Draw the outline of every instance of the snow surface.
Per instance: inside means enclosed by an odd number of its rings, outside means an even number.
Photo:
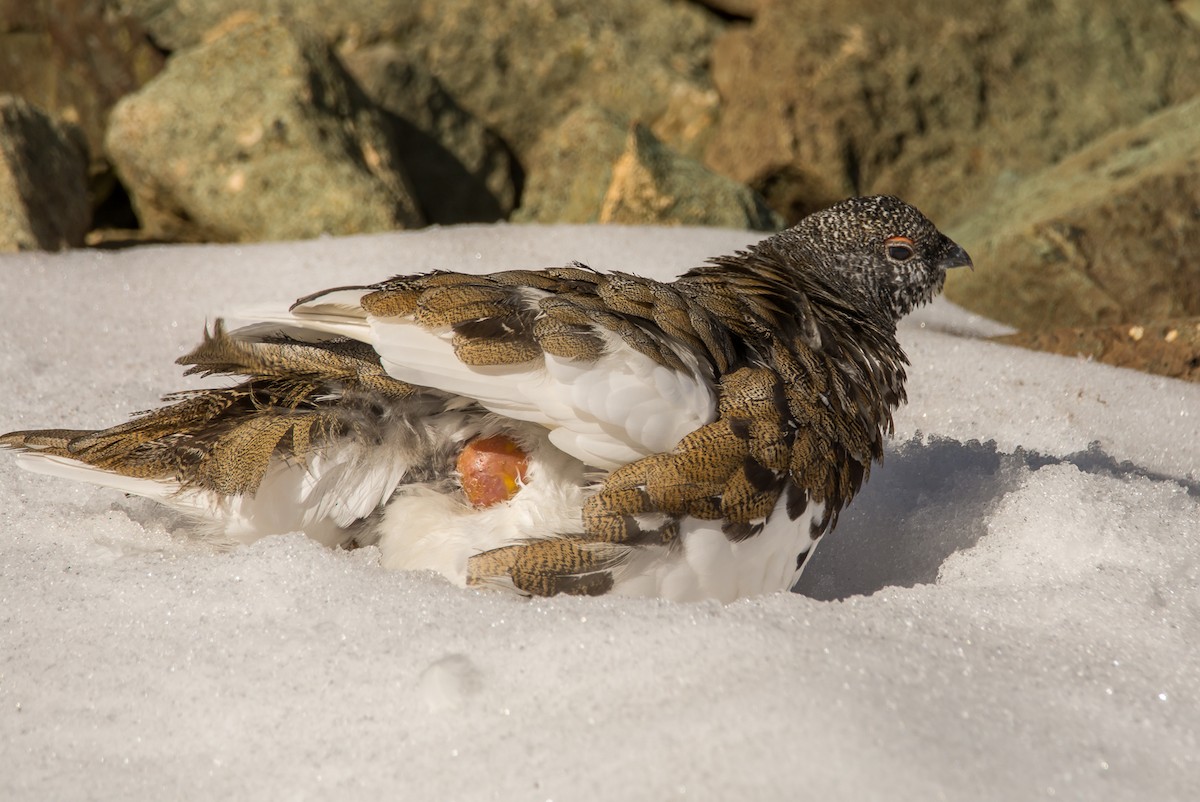
[[[25,473],[0,456],[0,799],[810,799],[1200,799],[1200,386],[980,341],[1001,328],[941,301],[910,319],[903,335],[911,359],[910,396],[886,460],[812,561],[798,591],[723,606],[614,599],[526,599],[454,588],[433,575],[385,572],[373,549],[335,553],[293,534],[222,553],[170,534],[170,519],[152,505],[108,491]],[[251,246],[144,247],[119,253],[28,254],[0,257],[1,429],[111,425],[186,385],[172,361],[197,342],[204,321],[237,307],[294,298],[319,288],[438,268],[490,270],[570,261],[663,276],[752,241],[752,233],[714,230],[495,226]]]

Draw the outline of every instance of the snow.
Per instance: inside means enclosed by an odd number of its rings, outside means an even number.
[[[940,301],[908,320],[902,336],[911,357],[910,394],[886,460],[811,561],[798,592],[720,605],[613,599],[536,599],[456,589],[432,574],[384,572],[373,549],[337,553],[293,535],[222,553],[171,534],[169,517],[148,502],[19,470],[0,453],[0,796],[4,799],[702,799],[1200,799],[1200,386],[984,342],[1002,328]],[[204,322],[238,307],[285,301],[317,289],[437,268],[489,270],[584,261],[595,267],[665,275],[752,241],[747,232],[678,229],[483,226],[254,246],[154,246],[128,250],[0,257],[1,430],[109,425],[185,386],[173,361],[198,340]]]

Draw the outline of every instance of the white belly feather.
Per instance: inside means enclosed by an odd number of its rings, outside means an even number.
[[[739,598],[790,589],[799,578],[798,558],[816,546],[810,535],[811,523],[822,515],[825,505],[811,502],[796,521],[789,519],[782,496],[759,534],[739,542],[730,541],[722,531],[720,522],[687,518],[681,523],[680,542],[672,549],[649,548],[639,551],[625,568],[617,574],[613,593],[621,595],[659,597],[680,601],[715,599],[726,602]]]

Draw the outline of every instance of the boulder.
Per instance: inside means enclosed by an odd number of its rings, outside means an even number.
[[[581,107],[565,117],[560,123],[547,131],[527,159],[528,172],[520,207],[513,217],[514,222],[536,222],[599,223],[601,209],[613,175],[613,167],[624,149],[629,124],[616,114],[589,104]]]
[[[210,31],[231,16],[248,17],[278,17],[312,31],[328,42],[347,49],[374,43],[388,37],[401,36],[413,26],[420,3],[415,0],[202,0],[115,0],[116,4],[145,28],[159,47],[168,52],[189,48],[204,42]]]
[[[1200,271],[1193,248],[1200,239],[1200,106],[1199,98],[1161,112],[1137,125],[1111,133],[1038,175],[1013,183],[950,233],[971,253],[977,267],[973,272],[956,271],[947,282],[946,295],[959,304],[1018,328],[1030,330],[1150,321],[1200,315]]]
[[[595,106],[584,106],[571,114],[545,136],[532,153],[528,183],[515,221],[544,222],[709,225],[774,231],[780,223],[761,198],[745,186],[712,172],[695,160],[677,152],[657,139],[645,125],[630,123],[614,113]]]
[[[781,227],[782,221],[753,190],[726,177],[716,174],[696,161],[673,151],[661,142],[644,126],[636,124],[628,135],[624,151],[613,166],[611,183],[605,195],[599,218],[601,223],[696,225],[774,231]]]
[[[213,41],[175,54],[159,76],[115,107],[106,139],[107,149],[125,183],[147,234],[161,238],[230,241],[307,238],[325,234],[347,234],[420,226],[423,221],[380,112],[365,97],[322,40],[300,28],[269,20],[256,20],[230,26]]]
[[[25,100],[9,95],[0,96],[0,251],[61,248],[82,245],[90,220],[90,208],[87,191],[88,160],[85,141],[81,130],[76,126],[59,122]]]
[[[462,106],[481,119],[507,142],[523,164],[539,138],[585,102],[620,111],[624,116],[645,122],[669,145],[689,155],[699,155],[712,125],[718,100],[707,75],[709,47],[722,26],[716,18],[698,7],[682,3],[636,0],[553,0],[549,2],[445,0],[420,4],[420,15],[413,29],[395,43],[412,54],[412,61],[425,65]]]
[[[720,122],[708,145],[705,160],[712,168],[788,201],[797,212],[852,194],[887,192],[903,195],[944,225],[989,196],[1009,175],[1034,173],[1115,128],[1134,123],[1158,109],[1188,99],[1200,91],[1200,39],[1169,3],[1126,0],[1098,3],[1087,0],[1003,0],[992,4],[967,0],[899,0],[882,13],[874,0],[780,0],[764,5],[750,26],[732,28],[714,45],[712,75],[723,101]]]
[[[1200,28],[1200,0],[1172,0],[1172,4],[1178,14],[1190,25],[1195,28]]]
[[[0,0],[0,92],[21,96],[58,119],[78,125],[86,139],[92,180],[91,190],[94,206],[102,205],[113,188],[111,170],[102,144],[111,108],[119,98],[143,85],[162,68],[163,57],[133,19],[116,11],[109,0]]]
[[[698,156],[715,118],[717,99],[707,75],[708,52],[723,23],[710,12],[688,3],[634,0],[550,0],[542,3],[525,0],[444,0],[434,3],[409,0],[193,0],[119,0],[166,51],[201,43],[209,30],[233,14],[277,15],[307,26],[345,52],[388,40],[408,53],[410,63],[425,65],[457,102],[499,134],[522,160],[541,134],[586,99],[646,121],[670,144]]]
[[[476,118],[464,110],[445,90],[439,81],[419,63],[412,62],[392,44],[382,44],[347,54],[343,63],[376,105],[380,107],[392,130],[397,152],[413,186],[416,198],[429,223],[441,224],[488,222],[506,218],[515,208],[522,171],[504,142]]]
[[[758,12],[769,0],[695,0],[700,4],[719,13],[733,17],[746,19],[753,18]]]

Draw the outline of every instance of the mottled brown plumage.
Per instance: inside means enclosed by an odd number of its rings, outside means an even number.
[[[447,338],[458,361],[475,369],[539,369],[549,358],[605,371],[613,354],[636,354],[711,389],[715,408],[671,447],[624,460],[584,493],[577,530],[543,532],[468,556],[466,580],[483,584],[502,579],[527,593],[606,592],[638,548],[675,549],[693,522],[715,521],[731,543],[755,538],[781,514],[794,521],[815,509],[807,535],[815,540],[828,530],[864,482],[892,427],[892,410],[903,401],[906,359],[895,337],[897,319],[941,289],[946,268],[970,264],[966,254],[915,210],[892,197],[848,200],[742,252],[719,258],[667,284],[624,273],[598,273],[582,265],[536,271],[516,270],[478,276],[446,272],[400,277],[354,290],[365,321],[407,321]],[[176,395],[174,404],[103,432],[52,431],[6,434],[0,444],[57,455],[128,476],[169,480],[222,494],[253,494],[273,461],[304,461],[328,444],[376,435],[387,415],[419,428],[422,417],[453,403],[481,421],[498,404],[402,380],[404,354],[335,336],[316,342],[224,332],[220,325],[197,350],[180,361],[195,372],[248,376],[233,388]],[[412,475],[445,477],[446,442],[410,454]],[[322,303],[328,290],[296,302],[296,328],[304,328],[306,310]],[[598,423],[623,438],[621,420]]]
[[[411,406],[436,404],[432,394],[387,376],[380,367],[378,355],[366,344],[343,339],[310,344],[278,339],[252,343],[232,339],[219,322],[197,348],[177,362],[190,367],[184,374],[230,374],[250,377],[232,388],[190,391],[166,396],[171,405],[139,414],[132,421],[104,430],[42,430],[9,433],[0,437],[0,444],[68,458],[130,477],[178,481],[182,486],[199,488],[227,495],[255,492],[272,457],[304,461],[324,440],[346,435],[379,399],[402,400]]]

